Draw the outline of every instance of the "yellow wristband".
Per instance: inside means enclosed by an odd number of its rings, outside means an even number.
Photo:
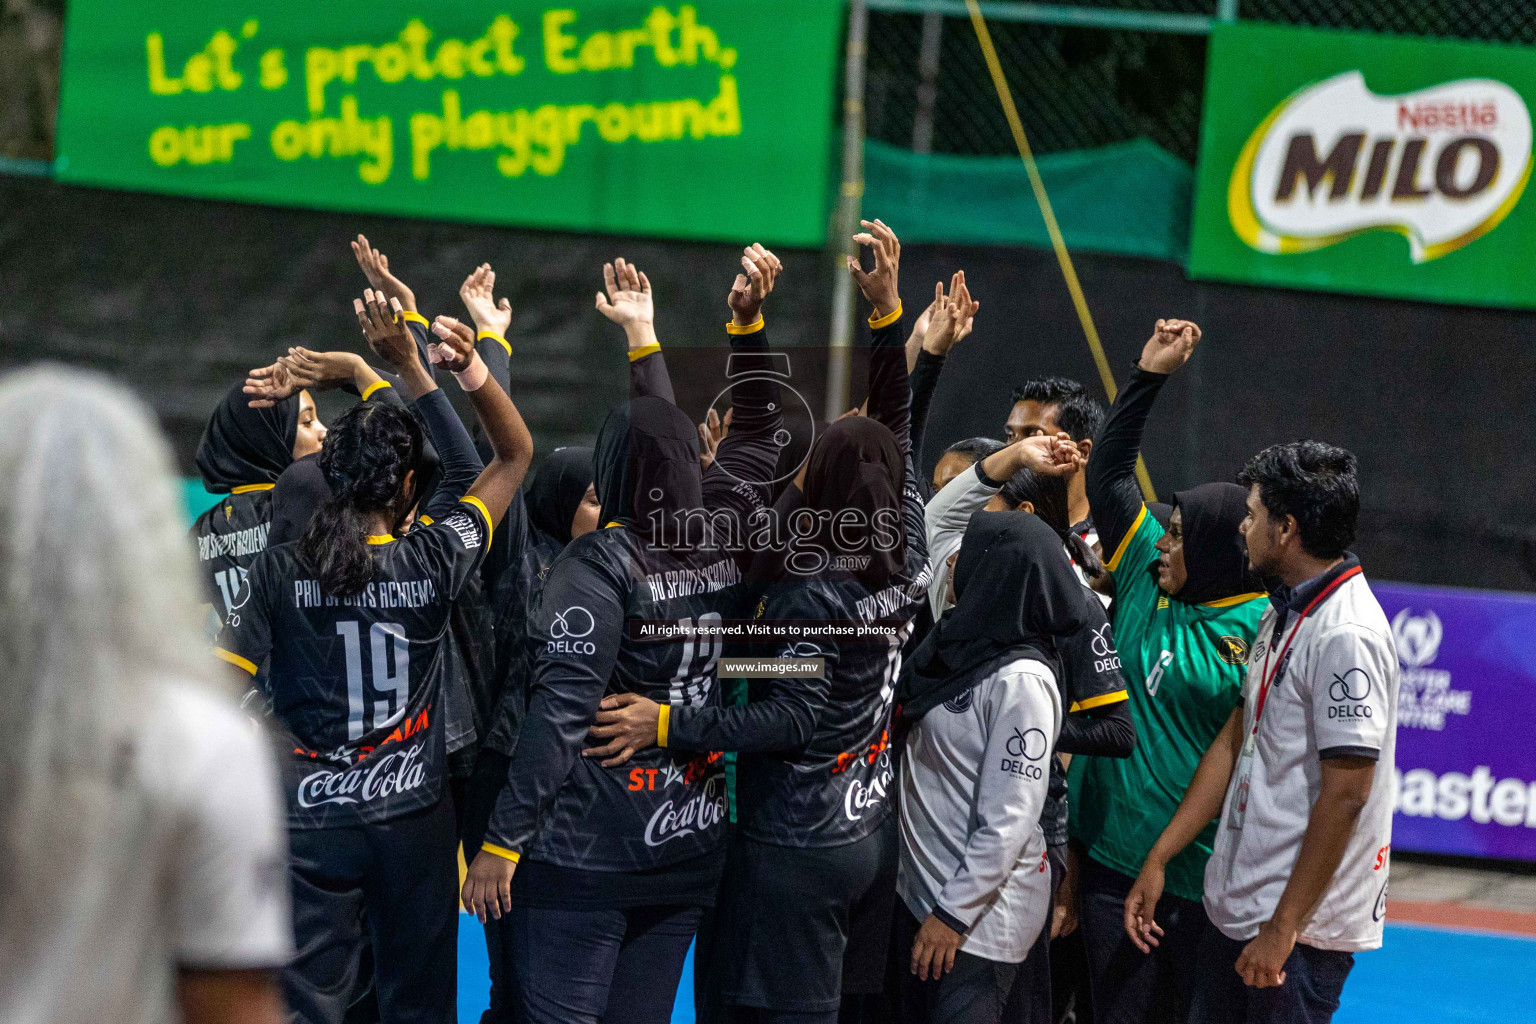
[[[480,850],[508,860],[514,863],[518,863],[521,858],[519,853],[488,842],[482,842]]]
[[[662,704],[659,708],[657,727],[657,743],[659,747],[667,747],[668,743],[669,723],[671,707],[669,704]]]
[[[430,327],[430,322],[422,315],[415,311],[407,311],[402,311],[402,319],[408,322],[414,322],[426,327]]]
[[[868,322],[871,329],[880,329],[888,326],[894,323],[902,316],[903,308],[899,301],[896,309],[890,313],[878,318],[872,313]]]
[[[762,330],[765,326],[763,318],[760,314],[758,318],[753,324],[745,326],[736,325],[733,321],[727,323],[726,328],[729,335],[748,335],[756,333]]]
[[[660,352],[661,348],[658,342],[653,342],[643,346],[629,350],[628,355],[629,362],[636,362],[650,355]]]
[[[384,380],[379,380],[367,387],[361,394],[361,400],[366,400],[381,389],[392,387],[391,382]]]
[[[488,330],[480,330],[476,336],[476,340],[493,339],[497,341],[505,350],[509,357],[512,353],[512,349],[509,342],[500,334],[496,332]]]

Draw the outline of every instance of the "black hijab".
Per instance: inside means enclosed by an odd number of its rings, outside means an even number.
[[[1246,593],[1264,591],[1263,585],[1249,570],[1239,527],[1247,513],[1247,490],[1234,483],[1212,482],[1173,494],[1173,506],[1181,511],[1184,557],[1187,576],[1184,587],[1173,597],[1188,604],[1201,604]]]
[[[903,570],[905,563],[905,536],[901,520],[901,496],[905,481],[905,461],[893,432],[878,421],[863,416],[838,419],[814,442],[807,460],[804,493],[806,508],[832,515],[818,518],[815,542],[825,553],[869,560],[852,573],[868,586],[882,586]],[[872,525],[883,510],[882,518],[893,524],[896,543],[892,550],[882,550]],[[854,510],[870,528],[859,530],[835,530],[834,517],[845,510]],[[851,532],[856,543],[848,543]]]
[[[657,396],[641,396],[615,407],[606,417],[598,435],[593,456],[593,478],[604,521],[618,521],[649,540],[658,521],[679,521],[684,512],[703,508],[698,429],[689,417],[673,404]]]
[[[535,529],[563,544],[570,543],[573,516],[593,480],[593,448],[572,446],[555,449],[543,462],[528,485],[526,495],[529,517]]]
[[[317,509],[332,497],[332,491],[319,464],[319,453],[313,453],[296,461],[281,473],[272,495],[272,521],[267,543],[271,546],[298,540],[302,537]]]
[[[210,418],[196,452],[195,460],[206,490],[212,493],[227,493],[239,486],[276,482],[283,470],[293,462],[292,453],[297,431],[300,398],[295,395],[267,408],[250,408],[243,381],[232,387]]]
[[[1087,624],[1083,586],[1074,573],[1057,534],[1036,516],[1022,511],[984,512],[973,514],[963,538],[953,575],[957,602],[930,631],[904,667],[897,688],[905,719],[916,720],[928,711],[972,687],[987,670],[1026,654],[1055,665],[1053,638],[1075,634]]]

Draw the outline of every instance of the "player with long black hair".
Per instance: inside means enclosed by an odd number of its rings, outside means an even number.
[[[365,908],[381,1014],[390,1021],[456,1021],[455,830],[447,789],[443,707],[449,671],[446,637],[451,604],[478,568],[531,459],[532,441],[514,405],[474,354],[474,334],[459,322],[439,317],[433,327],[442,360],[464,387],[495,455],[483,469],[462,424],[423,366],[399,304],[370,291],[355,306],[368,343],[394,367],[436,442],[441,468],[439,489],[420,506],[429,522],[397,536],[409,512],[418,507],[423,428],[411,413],[389,405],[361,404],[338,420],[321,451],[320,464],[332,492],[298,542],[269,548],[256,558],[215,650],[221,658],[250,672],[270,658],[266,690],[290,748],[285,767],[297,954],[283,974],[289,1006],[298,1021],[340,1022],[353,991]]]

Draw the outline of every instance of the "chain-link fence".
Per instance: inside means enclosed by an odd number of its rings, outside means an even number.
[[[1201,21],[1233,13],[1242,18],[1289,24],[1536,44],[1536,0],[1242,0],[1221,10],[1219,0],[1096,0],[1090,5],[1047,1],[1028,5],[988,4],[988,25],[1031,143],[1038,153],[1094,147],[1144,136],[1192,164],[1197,151],[1206,48]],[[866,103],[868,136],[913,150],[976,155],[1011,154],[1015,149],[971,24],[960,7],[946,0],[871,4]],[[1055,23],[1081,11],[1085,5],[1101,13],[1100,27]],[[1137,21],[1138,14],[1165,18],[1162,30],[1110,26]]]

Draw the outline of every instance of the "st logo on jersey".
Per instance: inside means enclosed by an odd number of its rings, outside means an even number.
[[[1237,635],[1222,635],[1216,642],[1217,652],[1222,661],[1230,665],[1245,665],[1248,661],[1249,650],[1247,642]]]

